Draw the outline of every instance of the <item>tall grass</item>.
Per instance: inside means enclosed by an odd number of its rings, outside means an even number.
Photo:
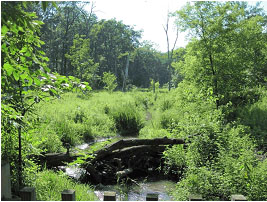
[[[144,114],[139,112],[138,108],[136,107],[132,104],[124,104],[112,108],[110,113],[115,122],[117,130],[119,131],[120,135],[125,136],[138,136],[140,130],[143,126],[143,118]]]
[[[33,135],[37,137],[38,141],[38,147],[40,147],[48,152],[54,152],[65,151],[64,146],[68,143],[72,146],[98,138],[115,136],[118,134],[122,134],[137,135],[139,131],[143,126],[143,116],[145,116],[144,111],[148,104],[147,97],[140,92],[134,93],[125,93],[119,92],[109,93],[102,91],[93,93],[89,96],[84,96],[74,93],[68,93],[63,95],[62,98],[53,100],[52,101],[40,104],[36,110],[36,116],[35,118],[39,120],[33,133]]]
[[[36,179],[33,183],[32,186],[36,188],[36,194],[37,200],[46,201],[61,201],[61,192],[66,189],[71,189],[75,190],[75,196],[77,201],[94,201],[98,200],[93,191],[93,187],[92,187],[88,185],[77,183],[70,179],[62,172],[55,173],[55,172],[49,170],[46,170],[39,172],[36,177]]]

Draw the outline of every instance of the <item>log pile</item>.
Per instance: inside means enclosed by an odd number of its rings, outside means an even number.
[[[38,162],[42,164],[45,164],[47,168],[52,168],[60,166],[65,166],[66,164],[71,162],[75,160],[79,157],[81,157],[81,155],[78,155],[74,153],[47,153],[47,154],[36,156],[34,156],[34,159],[37,159]]]
[[[87,163],[82,166],[86,169],[86,174],[83,176],[82,181],[87,182],[98,184],[99,183],[105,184],[116,183],[118,178],[122,178],[126,176],[130,176],[135,177],[140,174],[147,175],[152,172],[156,170],[162,163],[162,154],[166,147],[167,146],[177,144],[183,144],[186,142],[182,139],[157,138],[155,139],[124,139],[107,146],[102,149],[95,152],[95,158],[91,159],[87,159]]]

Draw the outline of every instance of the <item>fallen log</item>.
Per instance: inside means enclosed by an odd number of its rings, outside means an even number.
[[[75,160],[79,157],[81,156],[74,153],[48,153],[41,156],[38,157],[38,158],[40,161],[45,163],[48,168],[60,166],[66,165],[66,163],[69,163]]]
[[[121,178],[127,176],[127,175],[132,173],[133,171],[133,169],[131,168],[127,168],[129,169],[123,169],[125,170],[116,172],[116,177]]]
[[[177,144],[185,144],[185,140],[181,139],[157,138],[155,139],[132,139],[124,139],[116,142],[101,149],[94,153],[94,158],[87,158],[87,164],[84,164],[84,167],[87,171],[87,181],[91,181],[95,183],[112,183],[116,183],[117,179],[125,176],[130,177],[143,175],[148,175],[152,173],[149,170],[155,171],[159,166],[162,166],[162,160],[163,153],[169,145],[171,146]]]
[[[133,155],[138,156],[140,155],[141,156],[145,153],[153,155],[153,154],[158,153],[162,153],[166,148],[166,146],[145,145],[139,145],[141,146],[137,146],[127,147],[122,149],[118,149],[114,151],[106,152],[96,155],[92,162],[95,162],[100,160],[107,159],[120,158],[118,159],[128,158]]]
[[[174,139],[164,138],[146,139],[138,139],[132,138],[134,139],[126,139],[120,140],[112,144],[107,146],[104,148],[99,150],[95,153],[97,158],[101,158],[101,157],[106,155],[109,154],[115,150],[118,150],[129,147],[146,145],[149,146],[170,145],[179,144],[183,144],[186,142],[182,139]]]

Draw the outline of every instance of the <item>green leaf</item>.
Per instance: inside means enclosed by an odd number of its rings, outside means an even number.
[[[14,69],[9,63],[5,63],[3,66],[4,70],[6,71],[8,76],[9,76],[13,73]]]
[[[57,92],[55,89],[51,88],[49,90],[50,95],[54,96],[55,94],[56,96]]]
[[[20,53],[23,53],[27,51],[28,49],[25,45],[20,51]]]
[[[5,35],[8,31],[9,30],[4,24],[1,28],[1,32],[2,36],[6,36]]]
[[[13,75],[16,81],[18,81],[20,77],[19,73],[15,71],[13,71]]]
[[[39,79],[35,77],[34,80],[35,85],[40,86],[41,83]]]
[[[22,1],[22,3],[25,9],[26,8],[27,10],[27,3],[29,2]]]
[[[57,2],[52,1],[52,6],[54,6],[57,10],[58,8],[58,7],[56,3]]]
[[[30,57],[31,55],[31,54],[28,50],[25,54],[25,56]]]
[[[26,59],[25,57],[21,56],[20,59],[22,63],[25,63]]]
[[[22,80],[27,79],[28,75],[29,74],[24,73],[20,75],[20,77]]]
[[[28,86],[31,86],[33,82],[33,80],[30,76],[27,78],[28,82]]]

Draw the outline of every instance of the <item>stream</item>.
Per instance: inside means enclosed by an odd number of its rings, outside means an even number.
[[[159,201],[171,201],[173,200],[169,194],[167,193],[171,191],[171,190],[175,188],[175,183],[171,181],[165,180],[140,180],[136,182],[141,186],[139,186],[135,184],[133,184],[127,187],[126,185],[109,185],[105,186],[101,185],[97,185],[95,188],[95,192],[94,192],[101,201],[103,200],[104,196],[104,191],[112,191],[116,192],[116,201],[146,201],[146,195],[149,193],[154,193],[158,194],[158,197]]]
[[[176,183],[170,180],[161,179],[157,178],[151,179],[141,178],[143,179],[136,180],[135,183],[131,183],[131,185],[127,185],[122,183],[115,185],[104,185],[100,184],[95,186],[95,193],[99,200],[103,201],[105,191],[112,191],[116,192],[116,201],[145,201],[147,193],[154,193],[158,194],[158,199],[161,201],[171,201],[173,200],[169,193],[173,189],[175,188]],[[85,171],[84,169],[78,167],[78,165],[74,165],[72,166],[60,166],[60,169],[64,171],[67,175],[77,180],[78,180]],[[89,143],[85,143],[75,147],[80,150],[85,150],[95,143],[108,140],[109,139],[105,138]]]

